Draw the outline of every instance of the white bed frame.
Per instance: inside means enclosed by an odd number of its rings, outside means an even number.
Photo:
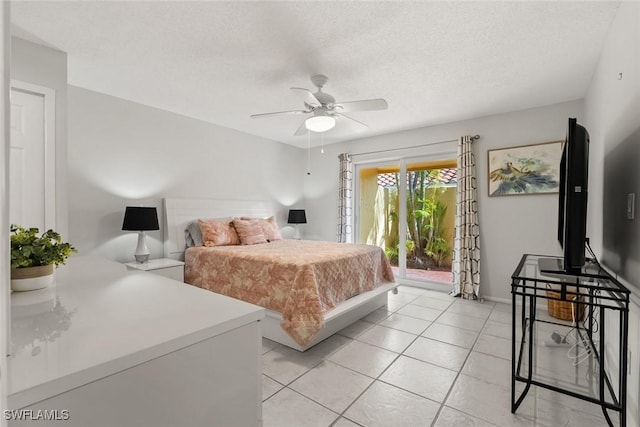
[[[200,218],[253,217],[265,218],[274,215],[273,207],[270,202],[246,200],[197,199],[185,198],[169,198],[164,200],[165,224],[164,253],[167,258],[183,260],[186,247],[184,231],[191,222]],[[302,347],[280,328],[282,317],[280,313],[266,309],[266,316],[262,326],[262,333],[264,337],[300,351],[304,351],[363,317],[387,304],[387,291],[397,292],[398,283],[390,283],[354,297],[340,304],[325,314],[325,325],[310,344]]]

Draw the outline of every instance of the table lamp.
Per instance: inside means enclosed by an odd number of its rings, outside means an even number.
[[[138,238],[137,247],[134,255],[137,262],[140,263],[148,262],[150,253],[146,243],[146,238],[145,231],[159,230],[157,211],[155,207],[133,207],[127,206],[125,212],[122,230],[125,231],[138,231]]]
[[[294,238],[299,239],[301,238],[299,230],[299,224],[307,224],[305,209],[290,209],[288,215],[288,224],[295,224],[295,233]]]

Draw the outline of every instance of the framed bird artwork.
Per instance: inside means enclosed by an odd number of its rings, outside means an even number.
[[[544,143],[488,150],[488,182],[489,196],[523,195],[555,193],[559,192],[560,168],[563,140]]]

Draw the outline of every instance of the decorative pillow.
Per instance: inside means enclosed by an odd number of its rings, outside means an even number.
[[[244,217],[240,218],[243,220],[246,220],[258,222],[262,228],[264,234],[266,239],[270,242],[278,240],[282,240],[282,236],[274,216],[265,219]]]
[[[202,234],[199,223],[196,221],[190,223],[185,232],[186,247],[200,246],[204,246]]]
[[[202,235],[204,246],[215,246],[236,245],[241,244],[237,233],[231,221],[227,219],[209,219],[205,220],[199,219],[198,222]]]
[[[283,239],[281,234],[277,223],[274,216],[265,219],[262,223],[263,230],[268,241],[274,241]]]
[[[261,224],[257,221],[249,219],[248,220],[240,219],[233,219],[233,225],[236,230],[242,245],[249,245],[267,243],[267,240],[264,234]]]

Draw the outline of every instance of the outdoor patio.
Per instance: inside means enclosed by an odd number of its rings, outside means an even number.
[[[452,284],[452,272],[450,271],[429,270],[415,269],[406,269],[406,278],[412,280],[427,281],[448,284]],[[394,274],[398,275],[398,267],[392,267]]]

